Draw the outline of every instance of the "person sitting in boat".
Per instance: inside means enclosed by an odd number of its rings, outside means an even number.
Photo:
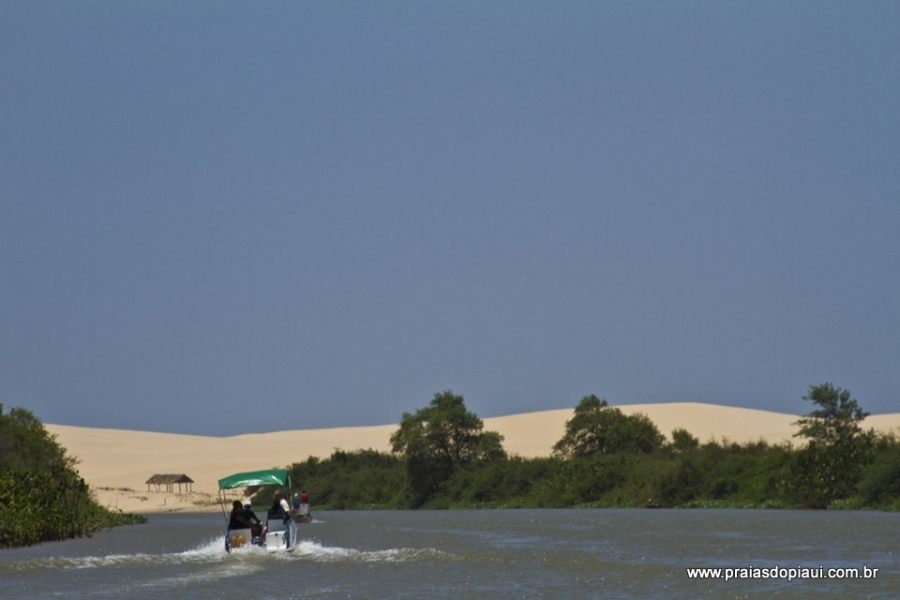
[[[303,516],[311,516],[310,510],[309,497],[306,491],[302,489],[299,499],[300,504],[299,509],[299,514]]]
[[[233,530],[238,529],[250,529],[253,537],[259,537],[262,532],[262,524],[256,516],[254,512],[250,510],[249,506],[245,508],[239,500],[233,500],[233,508],[230,514],[229,529]]]
[[[276,491],[274,495],[272,507],[268,510],[268,519],[271,520],[279,517],[284,523],[290,518],[290,507],[286,500],[283,497],[280,491]]]

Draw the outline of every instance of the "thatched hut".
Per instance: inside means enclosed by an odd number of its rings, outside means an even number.
[[[165,491],[170,493],[174,491],[174,486],[178,484],[178,491],[181,492],[183,483],[185,485],[188,492],[192,491],[193,480],[185,474],[156,474],[146,481],[149,493],[150,489],[150,485],[155,486],[157,492],[161,491],[162,486],[167,487]]]

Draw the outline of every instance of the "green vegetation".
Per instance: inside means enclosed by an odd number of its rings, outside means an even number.
[[[414,414],[404,413],[399,428],[390,438],[393,452],[403,456],[405,462],[408,503],[413,507],[421,506],[439,490],[440,486],[460,470],[472,464],[485,464],[507,458],[502,446],[502,436],[494,432],[483,432],[483,423],[476,415],[466,410],[463,398],[446,391],[436,394],[428,407],[419,410]]]
[[[583,397],[575,409],[573,418],[566,422],[565,435],[554,445],[554,453],[572,457],[622,453],[652,453],[661,447],[665,439],[654,424],[643,414],[627,416],[617,408],[609,407],[607,400],[601,400],[594,395]]]
[[[312,457],[289,468],[290,479],[314,494],[315,507],[332,509],[393,508],[404,506],[406,479],[403,461],[396,456],[372,450],[349,452],[335,450],[329,458],[322,460]],[[271,503],[271,493],[259,498],[262,504]]]
[[[806,398],[818,407],[796,423],[805,444],[732,443],[725,440],[701,442],[681,428],[673,431],[669,442],[645,415],[627,415],[593,395],[581,399],[551,457],[530,459],[505,455],[500,434],[483,430],[483,422],[465,408],[463,398],[448,391],[436,395],[428,407],[403,415],[399,429],[391,437],[393,453],[335,451],[329,459],[311,458],[290,468],[292,478],[312,493],[316,509],[548,507],[649,507],[838,508],[900,510],[900,442],[895,435],[863,431],[859,425],[866,415],[848,392],[827,384],[811,387]]]
[[[393,452],[335,450],[328,459],[311,458],[289,467],[291,478],[312,494],[315,509],[550,507],[708,507],[900,509],[900,438],[860,428],[866,414],[848,392],[827,383],[810,387],[806,399],[818,407],[795,423],[805,444],[730,443],[726,440],[701,442],[684,429],[675,429],[668,442],[649,418],[640,414],[628,416],[594,395],[583,397],[550,457],[530,459],[506,455],[498,432],[484,431],[483,421],[465,408],[463,398],[448,391],[437,393],[427,407],[403,415],[399,427],[390,438]],[[75,469],[75,462],[29,411],[15,407],[6,414],[0,404],[0,547],[13,547],[84,536],[106,527],[147,521],[144,517],[110,511],[98,505]]]
[[[146,522],[144,517],[109,511],[96,503],[87,485],[74,468],[75,462],[46,430],[41,422],[30,412],[21,408],[14,408],[5,414],[0,403],[0,547],[17,547],[90,535],[103,528],[126,524]]]
[[[808,446],[799,451],[794,479],[797,484],[796,494],[802,499],[804,504],[814,508],[823,508],[836,501],[851,497],[863,475],[864,471],[874,458],[873,452],[876,438],[873,432],[863,432],[859,424],[868,414],[861,409],[848,391],[833,387],[829,382],[818,386],[811,386],[806,399],[820,407],[797,422],[801,430],[795,435],[808,439]]]

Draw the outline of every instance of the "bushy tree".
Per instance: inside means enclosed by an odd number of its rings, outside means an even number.
[[[867,469],[858,485],[859,494],[866,506],[872,507],[900,509],[900,441],[895,434],[883,434],[877,438],[875,455],[871,466]]]
[[[4,406],[0,403],[0,469],[27,469],[37,467],[48,468],[69,468],[74,466],[76,460],[67,456],[66,452],[46,430],[40,420],[31,412],[24,408],[14,407],[4,414]]]
[[[811,387],[804,399],[820,407],[794,423],[801,427],[796,436],[806,438],[809,444],[797,453],[793,476],[796,498],[804,505],[822,509],[836,500],[847,498],[853,494],[866,466],[871,461],[874,436],[873,431],[864,432],[859,425],[868,415],[851,396],[850,391],[834,387],[830,382]]]
[[[15,547],[88,535],[101,528],[129,523],[146,522],[145,518],[108,511],[96,503],[87,485],[74,468],[75,462],[46,430],[41,422],[28,409],[14,408],[5,414],[0,404],[0,515],[0,547]]]
[[[810,385],[808,394],[802,398],[820,407],[794,423],[800,426],[800,430],[794,436],[807,438],[811,444],[827,446],[838,446],[850,444],[859,439],[862,433],[861,423],[868,415],[851,396],[850,391],[834,387],[830,382],[815,386]]]
[[[695,450],[699,447],[699,440],[684,428],[677,428],[672,431],[672,437],[671,448],[676,452],[685,452]]]
[[[660,448],[664,441],[664,437],[652,421],[643,414],[625,415],[620,409],[609,406],[606,400],[602,400],[594,395],[583,397],[575,409],[573,418],[566,422],[564,436],[553,446],[554,453],[566,456],[586,456],[598,454],[635,453],[650,453]]]
[[[354,509],[398,506],[402,498],[403,487],[406,477],[401,458],[392,454],[378,452],[372,449],[347,452],[336,448],[329,458],[323,459],[310,456],[305,462],[292,464],[289,468],[290,477],[295,489],[305,489],[311,493],[313,502],[318,509]],[[271,502],[270,492],[261,492],[257,495],[261,503]]]
[[[418,410],[414,413],[403,413],[399,429],[391,435],[392,451],[406,458],[409,484],[414,496],[413,502],[416,506],[424,503],[443,481],[447,480],[456,468],[471,461],[505,458],[506,454],[502,447],[502,436],[495,432],[484,432],[482,420],[466,409],[463,397],[453,394],[450,390],[435,394],[429,406]]]

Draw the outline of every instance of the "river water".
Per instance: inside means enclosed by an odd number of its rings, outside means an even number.
[[[0,552],[0,598],[131,598],[138,599],[181,598],[452,599],[485,598],[736,599],[751,598],[900,598],[900,514],[879,512],[740,510],[576,510],[382,511],[317,512],[315,522],[301,526],[302,541],[293,553],[267,554],[257,549],[226,555],[223,543],[224,517],[220,514],[149,515],[149,523],[101,532],[89,538]],[[722,567],[719,579],[691,579],[686,571],[691,568]],[[853,571],[827,571],[858,569],[858,578],[836,578]]]

